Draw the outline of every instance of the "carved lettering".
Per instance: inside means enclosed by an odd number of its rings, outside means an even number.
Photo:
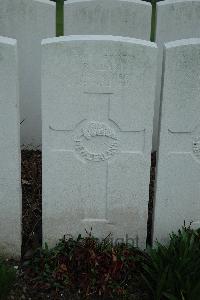
[[[81,156],[87,160],[92,161],[98,162],[107,160],[113,156],[118,150],[118,138],[114,130],[107,125],[107,124],[100,122],[96,122],[92,121],[94,122],[89,122],[86,127],[81,129],[80,136],[79,136],[74,139],[75,143],[75,149]],[[87,141],[91,141],[90,140],[95,137],[105,137],[109,139],[110,141],[105,144],[109,147],[105,150],[94,153],[92,152],[87,149]]]
[[[195,156],[199,159],[200,159],[200,137],[196,137],[193,142],[193,152]]]

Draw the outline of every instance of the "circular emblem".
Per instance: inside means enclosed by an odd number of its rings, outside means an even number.
[[[107,160],[113,156],[117,152],[118,148],[118,138],[113,128],[112,128],[107,124],[100,122],[91,121],[86,126],[81,128],[78,136],[74,139],[75,143],[75,148],[78,153],[87,160],[92,161],[103,161]]]
[[[200,137],[196,137],[193,142],[193,152],[195,156],[199,159],[200,159]]]

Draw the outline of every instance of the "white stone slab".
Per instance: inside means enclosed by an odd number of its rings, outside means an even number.
[[[37,146],[41,144],[41,77],[40,73],[41,65],[41,39],[55,36],[55,3],[47,0],[0,0],[0,35],[17,39],[18,43],[20,87],[20,103],[21,121],[24,121],[21,125],[21,144],[26,146],[29,145]]]
[[[167,0],[157,3],[157,23],[156,38],[156,42],[159,46],[158,66],[157,85],[157,92],[155,106],[154,134],[153,145],[155,151],[158,147],[158,133],[159,115],[160,103],[161,81],[162,67],[163,47],[163,43],[166,42],[189,38],[196,38],[200,37],[200,0],[193,1],[189,0]]]
[[[177,231],[186,221],[186,225],[193,221],[193,227],[200,227],[200,39],[190,39],[167,43],[165,52],[165,66],[161,121],[160,143],[159,154],[157,180],[157,186],[155,208],[154,231],[154,240],[157,239],[162,242],[166,241],[171,230]]]
[[[151,15],[152,11],[151,4],[143,1],[135,0],[69,0],[65,2],[64,8],[64,21],[65,35],[81,35],[83,34],[104,35],[127,36],[146,40],[150,40],[151,24]]]
[[[43,42],[42,100],[43,122],[43,238],[51,245],[65,234],[69,233],[75,235],[85,232],[85,228],[89,231],[92,226],[94,236],[105,237],[111,232],[114,238],[125,238],[126,234],[136,242],[138,235],[140,247],[145,246],[147,223],[150,160],[153,117],[153,106],[155,94],[156,68],[156,62],[157,49],[155,44],[136,39],[108,36],[71,36],[62,38],[48,39]]]
[[[21,190],[20,177],[21,179],[20,170],[21,170],[20,163],[20,136],[19,132],[20,126],[19,117],[18,84],[17,61],[17,50],[16,41],[11,39],[0,37],[0,142],[0,171],[1,169],[0,178],[0,255],[4,254],[9,256],[20,256],[21,248]]]

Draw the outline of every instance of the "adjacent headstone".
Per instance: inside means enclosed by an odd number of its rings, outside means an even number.
[[[65,234],[76,235],[92,229],[92,233],[96,236],[105,238],[110,232],[115,241],[122,238],[137,243],[139,238],[139,245],[144,248],[146,239],[150,165],[154,98],[155,98],[156,64],[157,49],[155,44],[145,41],[127,38],[108,36],[72,36],[59,38],[43,40],[42,95],[43,127],[43,240],[52,245]]]
[[[156,151],[158,147],[158,137],[159,119],[161,84],[162,69],[163,47],[163,43],[166,42],[189,38],[196,38],[200,37],[200,0],[193,1],[189,0],[168,0],[157,3],[157,17],[156,42],[159,47],[158,65],[157,86],[157,92],[155,106],[154,132],[153,147]]]
[[[17,60],[17,50],[16,41],[11,39],[0,37],[0,142],[0,171],[1,169],[0,178],[0,255],[20,256],[21,248],[21,209],[20,164],[20,136],[19,131],[20,127],[19,114]]]
[[[41,77],[40,73],[41,65],[41,41],[43,38],[55,36],[55,14],[55,3],[47,0],[0,0],[0,35],[17,39],[18,43],[20,89],[20,93],[21,129],[21,142],[24,146],[35,147],[41,144]]]
[[[172,231],[177,231],[185,222],[188,226],[192,222],[192,227],[200,227],[200,124],[200,39],[190,39],[167,43],[165,49],[164,80],[161,119],[161,125],[159,155],[158,166],[154,224],[154,240],[157,239],[161,242],[167,241],[168,235]]]
[[[97,35],[106,35],[125,36],[137,38],[139,39],[150,40],[151,24],[151,15],[152,11],[151,4],[143,1],[135,0],[70,0],[65,2],[64,8],[64,27],[65,35],[86,35],[90,34]]]

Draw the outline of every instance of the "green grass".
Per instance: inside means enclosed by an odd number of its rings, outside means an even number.
[[[176,233],[171,233],[169,243],[165,245],[158,243],[154,249],[149,249],[149,262],[144,267],[145,269],[144,278],[151,291],[153,300],[199,300],[200,298],[200,229],[195,231],[190,228],[183,227]]]

